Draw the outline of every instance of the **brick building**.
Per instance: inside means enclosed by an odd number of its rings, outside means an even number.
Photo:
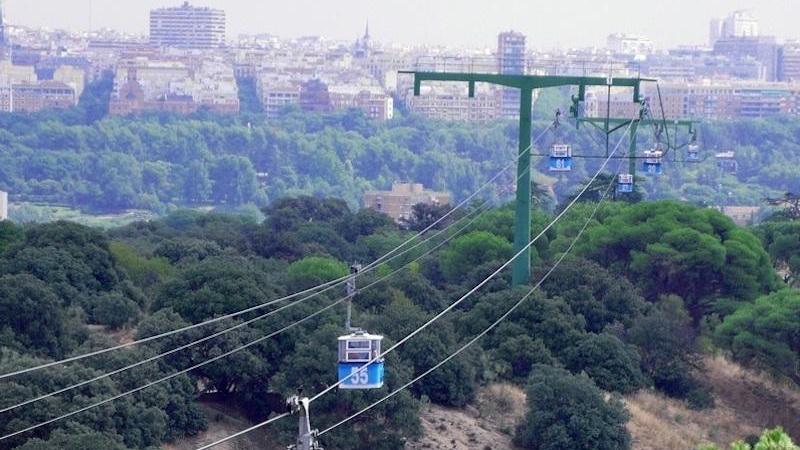
[[[14,84],[12,88],[12,98],[2,98],[6,95],[0,94],[0,104],[9,103],[9,110],[16,112],[37,112],[54,109],[68,109],[77,106],[78,101],[78,97],[74,88],[64,83],[56,81],[43,81],[38,83],[26,84]]]
[[[451,197],[449,193],[425,190],[423,184],[413,183],[394,183],[390,191],[373,191],[365,193],[363,199],[364,207],[381,212],[399,222],[410,219],[413,212],[413,206],[418,204],[445,205],[450,203]]]

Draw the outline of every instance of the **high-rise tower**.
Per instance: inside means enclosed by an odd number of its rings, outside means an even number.
[[[521,33],[512,31],[503,32],[498,35],[498,48],[497,52],[498,70],[500,74],[524,74],[525,68],[526,36]],[[520,94],[518,89],[503,88],[500,103],[500,116],[508,118],[515,118],[519,116]]]
[[[177,7],[155,9],[150,12],[150,43],[160,46],[200,49],[209,49],[221,47],[225,44],[226,34],[226,15],[224,11],[205,7],[195,7],[185,1],[181,6]]]
[[[2,0],[0,0],[0,57],[3,57],[4,51],[6,44],[6,34],[4,21],[3,10],[3,5]]]

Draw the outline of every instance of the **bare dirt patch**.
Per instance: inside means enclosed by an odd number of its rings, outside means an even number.
[[[523,390],[511,385],[496,384],[481,390],[475,404],[462,409],[446,408],[431,404],[424,405],[421,414],[421,421],[423,429],[423,437],[406,445],[409,450],[425,449],[476,450],[501,450],[514,448],[511,442],[516,423],[524,415],[525,397]]]

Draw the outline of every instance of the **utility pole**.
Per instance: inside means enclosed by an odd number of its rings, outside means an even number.
[[[352,315],[352,301],[357,292],[356,282],[356,278],[363,267],[357,263],[350,266],[350,272],[351,275],[346,284],[347,299],[347,307],[345,329],[346,327],[347,332],[351,332],[355,331],[352,327],[351,321]]]
[[[310,424],[310,414],[309,410],[310,400],[305,397],[301,398],[297,395],[287,399],[287,405],[292,413],[298,413],[299,418],[298,433],[296,443],[287,447],[287,450],[324,450],[319,444],[317,440],[318,434],[318,430],[312,430]]]
[[[519,147],[518,156],[514,242],[514,252],[520,255],[513,261],[513,286],[529,284],[530,276],[531,202],[530,170],[531,116],[533,90],[547,88],[565,86],[578,86],[579,94],[575,101],[581,107],[585,100],[586,86],[624,87],[633,88],[634,103],[639,98],[640,86],[643,81],[657,81],[653,79],[613,77],[502,74],[490,73],[444,72],[418,71],[400,71],[401,74],[410,74],[414,76],[414,95],[419,97],[421,90],[421,82],[426,81],[443,81],[464,82],[468,84],[468,96],[474,99],[476,83],[486,83],[520,90]]]

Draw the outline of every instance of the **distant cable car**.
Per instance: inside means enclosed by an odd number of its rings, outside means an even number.
[[[699,153],[699,146],[695,144],[690,144],[687,148],[687,160],[695,162],[700,160]]]
[[[617,191],[621,193],[633,193],[634,178],[632,174],[620,174],[618,178],[618,182]]]
[[[549,162],[549,170],[553,172],[567,172],[572,170],[572,149],[570,145],[556,144],[551,148]]]
[[[643,165],[643,169],[645,173],[653,175],[661,175],[663,171],[662,165],[663,153],[661,150],[647,150],[643,152],[645,157]]]
[[[358,371],[367,363],[381,355],[381,344],[383,336],[369,334],[363,331],[357,331],[351,334],[339,337],[338,341],[339,347],[338,379],[341,383],[338,388],[343,389],[354,390],[377,389],[384,386],[384,359],[378,359],[365,369]]]

